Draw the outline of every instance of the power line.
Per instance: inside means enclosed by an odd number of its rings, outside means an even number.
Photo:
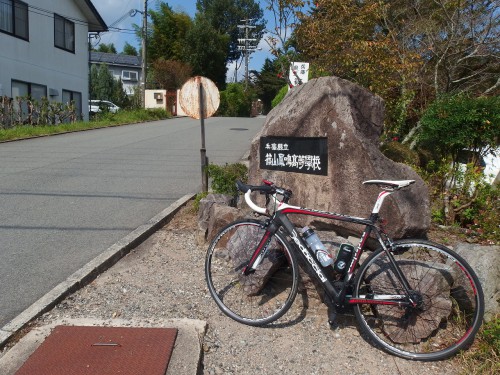
[[[53,19],[54,15],[58,14],[65,18],[79,25],[88,27],[91,24],[87,21],[57,13],[53,11],[49,10],[43,8],[28,4],[28,12],[39,15],[49,18]],[[131,35],[135,35],[137,30],[132,29],[113,27],[108,26],[108,32],[116,32]],[[0,4],[10,5],[13,4],[4,0],[0,0]],[[15,7],[20,7],[17,2],[13,2]]]
[[[21,8],[21,5],[28,5],[28,12],[50,18],[54,18],[54,15],[59,13],[29,4],[20,4],[16,2],[13,3],[15,7]],[[75,23],[83,26],[87,26],[90,24],[88,21],[60,14],[63,17],[74,22]],[[6,5],[12,5],[12,3],[11,2],[7,2],[4,0],[0,0],[0,3]]]

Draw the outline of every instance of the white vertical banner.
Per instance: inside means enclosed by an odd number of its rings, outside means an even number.
[[[304,83],[308,82],[309,63],[301,62],[292,62],[290,66],[290,68],[289,77],[290,81],[294,87]]]

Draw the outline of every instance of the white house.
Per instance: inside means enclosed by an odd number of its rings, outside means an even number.
[[[98,52],[90,52],[90,61],[92,65],[96,65],[105,64],[116,80],[121,79],[125,92],[129,95],[133,95],[135,91],[140,85],[142,75],[141,58],[137,56]]]
[[[84,118],[88,118],[88,75],[89,69],[88,32],[101,32],[107,30],[107,26],[90,0],[0,0],[0,95],[12,97],[31,95],[35,100],[46,96],[49,100],[66,103],[73,99]]]

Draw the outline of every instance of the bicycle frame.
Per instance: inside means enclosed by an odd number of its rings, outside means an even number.
[[[248,275],[256,268],[264,257],[272,237],[280,228],[284,228],[285,232],[291,239],[301,255],[322,285],[331,302],[337,307],[342,307],[346,304],[376,304],[406,306],[414,306],[410,293],[411,289],[408,282],[399,268],[390,250],[392,246],[392,241],[382,229],[377,226],[380,208],[385,198],[394,192],[384,191],[379,194],[370,218],[362,218],[330,212],[310,209],[289,205],[278,200],[275,193],[271,196],[277,206],[275,212],[269,216],[267,228],[249,263],[243,272]],[[291,214],[305,215],[352,223],[365,226],[365,230],[361,236],[359,243],[346,273],[343,278],[341,290],[336,290],[323,271],[321,266],[305,242],[296,230],[294,225],[287,215]],[[381,295],[368,297],[363,295],[355,298],[346,294],[354,275],[356,266],[359,262],[365,243],[372,232],[376,235],[377,239],[389,258],[393,271],[398,277],[406,293],[405,295]],[[256,205],[250,200],[250,189],[245,195],[246,201],[254,211],[267,214],[267,210]]]
[[[303,268],[324,290],[322,300],[328,307],[328,324],[337,326],[337,315],[352,312],[359,324],[360,333],[376,346],[399,357],[412,360],[439,360],[447,358],[470,346],[480,327],[485,308],[484,297],[479,279],[472,268],[464,259],[447,247],[424,239],[409,239],[393,241],[385,230],[379,212],[386,197],[394,192],[413,184],[416,180],[376,180],[362,181],[366,185],[375,185],[381,189],[371,213],[365,218],[289,205],[293,192],[264,179],[262,185],[251,185],[236,181],[237,189],[245,195],[246,202],[253,211],[266,216],[260,220],[246,218],[229,223],[213,239],[208,249],[205,264],[205,274],[210,294],[223,313],[238,322],[252,326],[265,326],[282,318],[292,307],[299,288],[300,276],[299,267]],[[356,249],[349,247],[349,257],[343,245],[334,265],[323,267],[316,254],[317,243],[311,245],[295,219],[314,219],[357,226],[363,231]],[[365,258],[362,254],[371,240],[376,240],[378,249]],[[253,191],[265,195],[265,200],[251,201]],[[340,260],[347,262],[340,273]],[[299,218],[291,215],[307,215]]]

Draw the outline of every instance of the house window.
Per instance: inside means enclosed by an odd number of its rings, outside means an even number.
[[[55,46],[70,52],[75,52],[75,24],[71,21],[60,16],[55,14],[54,17],[54,34]]]
[[[82,94],[79,92],[72,91],[68,90],[62,90],[62,100],[63,104],[69,104],[72,100],[74,103],[75,107],[75,111],[78,119],[82,119]]]
[[[122,80],[138,81],[138,72],[134,71],[128,71],[124,70],[123,72],[122,70]]]
[[[0,31],[27,40],[29,39],[28,16],[28,4],[15,0],[0,0]]]
[[[33,83],[24,82],[22,81],[12,80],[12,98],[20,97],[24,97],[28,96],[32,99],[40,101],[43,97],[47,97],[47,88],[46,86]]]
[[[43,85],[20,81],[12,80],[11,85],[11,90],[12,98],[23,97],[29,97],[34,100],[41,101],[43,97],[47,97],[47,87]],[[14,100],[14,107],[15,111],[21,111],[24,119],[28,113],[28,103],[24,100],[20,101]]]

